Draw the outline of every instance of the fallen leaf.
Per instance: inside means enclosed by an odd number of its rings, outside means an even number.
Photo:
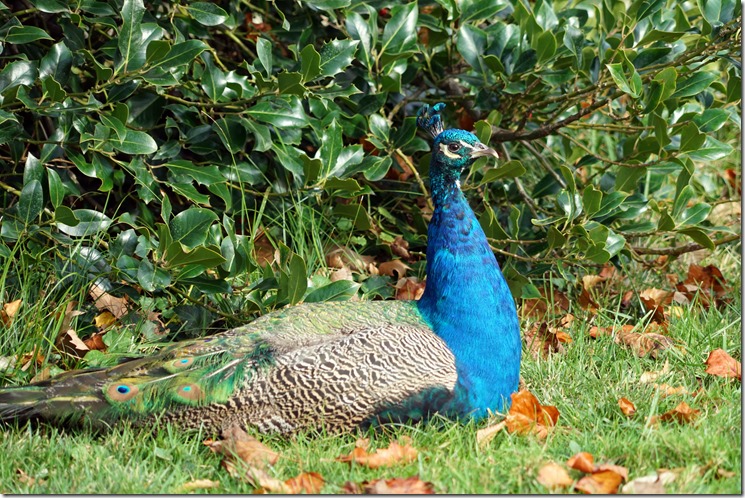
[[[538,289],[542,297],[536,298],[524,299],[520,306],[519,313],[522,318],[534,317],[537,320],[544,320],[548,315],[557,317],[565,315],[568,311],[570,306],[569,300],[565,294],[555,289],[551,296],[547,298],[545,289]]]
[[[476,435],[477,443],[482,447],[496,436],[497,433],[506,427],[506,422],[504,420],[500,422],[479,430],[477,432],[477,437]]]
[[[536,322],[524,335],[524,341],[534,358],[541,356],[545,357],[554,352],[561,353],[565,350],[560,341],[556,332],[550,328],[546,322]]]
[[[622,396],[618,401],[619,406],[623,414],[629,417],[633,416],[636,412],[636,408],[633,402]]]
[[[627,494],[645,495],[652,494],[667,494],[663,484],[660,480],[657,474],[650,475],[637,478],[629,482],[622,487],[622,493]]]
[[[410,267],[400,260],[391,260],[379,264],[378,269],[381,275],[391,276],[397,279],[405,277],[406,274]]]
[[[733,358],[726,352],[722,349],[716,349],[711,351],[705,363],[707,367],[706,369],[706,373],[712,375],[727,378],[736,378],[741,381],[741,363]]]
[[[303,492],[307,494],[319,494],[325,483],[323,477],[319,474],[315,472],[303,472],[297,476],[286,480],[284,483],[286,486],[289,494],[299,494]]]
[[[97,327],[102,330],[107,328],[115,323],[117,319],[111,312],[106,310],[101,313],[94,318],[94,322]]]
[[[621,475],[614,471],[610,470],[604,470],[583,477],[575,484],[574,489],[587,494],[615,494],[623,479]]]
[[[21,469],[16,469],[16,474],[17,478],[20,483],[25,484],[30,487],[32,486],[45,484],[45,479],[37,478],[29,476],[26,472]]]
[[[591,453],[585,452],[580,452],[571,457],[567,461],[567,465],[571,468],[587,473],[593,473],[596,469],[594,462],[594,458]]]
[[[667,422],[674,421],[681,424],[693,422],[698,416],[701,410],[693,409],[685,402],[682,402],[671,410],[659,416],[651,416],[647,424],[651,425],[657,423],[658,421]]]
[[[643,357],[648,355],[656,359],[658,351],[662,351],[672,346],[674,342],[671,338],[655,333],[639,333],[629,331],[629,327],[632,331],[634,327],[630,325],[624,325],[621,329],[616,331],[615,342],[622,344],[632,349],[638,357]]]
[[[129,311],[129,305],[126,297],[116,297],[108,293],[101,287],[97,284],[92,284],[88,295],[92,298],[97,309],[110,311],[116,318],[120,318]]]
[[[545,487],[551,490],[558,488],[565,488],[569,486],[573,483],[573,479],[569,475],[563,467],[556,463],[550,462],[539,469],[537,477],[538,482]]]
[[[611,471],[616,473],[620,475],[625,482],[628,478],[628,468],[618,465],[605,463],[603,464],[597,465],[593,473],[596,473],[606,471]]]
[[[364,481],[360,483],[347,482],[341,487],[345,494],[435,494],[433,484],[430,482],[421,481],[418,476],[414,476],[406,478],[378,479],[371,481]]]
[[[347,455],[343,455],[336,458],[337,461],[344,462],[353,462],[371,468],[376,468],[384,466],[389,466],[408,463],[415,460],[419,452],[406,441],[402,445],[394,441],[386,448],[377,449],[374,453],[368,453],[367,449],[357,446]]]
[[[669,361],[666,359],[662,369],[658,371],[648,371],[643,373],[640,377],[640,383],[651,383],[655,381],[659,378],[669,373],[670,369]]]
[[[60,335],[57,341],[57,347],[65,352],[78,358],[82,358],[91,349],[79,337],[74,329],[68,329],[67,331]]]
[[[3,304],[3,308],[0,311],[0,319],[6,326],[10,326],[12,324],[13,320],[20,308],[22,303],[22,299],[19,299]]]
[[[94,333],[87,339],[83,341],[86,346],[91,350],[98,350],[102,351],[106,349],[106,346],[102,338],[103,334],[98,333]]]
[[[717,478],[729,478],[734,477],[736,476],[736,472],[730,471],[727,470],[722,468],[718,468],[716,474]]]
[[[185,483],[177,487],[174,491],[175,494],[184,494],[194,490],[201,489],[209,489],[218,488],[221,482],[207,479],[197,479]]]
[[[223,430],[221,434],[222,440],[215,441],[208,439],[203,443],[216,453],[223,455],[222,465],[232,477],[244,478],[246,467],[250,470],[256,469],[261,470],[277,462],[280,455],[266,446],[255,438],[249,435],[236,424]]]
[[[669,385],[664,383],[660,384],[655,383],[653,385],[659,392],[662,398],[670,396],[684,394],[688,394],[688,391],[685,386],[673,387]]]
[[[542,406],[534,395],[525,389],[516,393],[511,394],[512,403],[507,416],[505,419],[507,430],[512,433],[527,434],[531,433],[535,434],[542,439],[547,437],[549,431],[557,422],[559,415],[559,411],[553,406]]]
[[[394,254],[405,260],[409,261],[411,260],[411,256],[408,250],[410,244],[401,236],[397,236],[391,244],[391,249]]]
[[[423,295],[425,288],[425,282],[421,282],[415,277],[406,277],[398,280],[395,286],[396,289],[395,300],[418,300]]]

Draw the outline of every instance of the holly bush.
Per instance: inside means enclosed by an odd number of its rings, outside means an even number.
[[[422,103],[445,102],[448,126],[472,130],[503,155],[497,165],[480,158],[464,176],[464,189],[500,260],[516,298],[536,296],[535,280],[550,272],[572,283],[592,265],[630,263],[739,241],[739,224],[716,215],[718,206],[740,197],[739,176],[741,5],[734,0],[603,0],[598,2],[501,0],[374,1],[328,0],[271,1],[11,0],[0,9],[0,182],[3,198],[0,255],[39,275],[39,292],[51,292],[73,276],[160,313],[173,324],[210,323],[219,316],[231,323],[291,302],[393,296],[395,279],[377,272],[376,263],[399,259],[417,276],[423,279],[427,221],[431,210],[427,190],[428,140],[416,130],[414,116]],[[13,300],[21,279],[6,266],[3,301]],[[332,279],[328,267],[340,262],[353,276]]]

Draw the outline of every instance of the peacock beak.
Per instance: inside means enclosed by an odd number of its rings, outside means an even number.
[[[492,156],[499,159],[499,155],[497,151],[487,146],[482,143],[476,143],[474,149],[471,153],[471,156],[476,158],[486,156]]]

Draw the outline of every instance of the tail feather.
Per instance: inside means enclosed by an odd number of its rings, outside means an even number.
[[[256,358],[242,356],[235,357],[228,344],[216,347],[214,342],[195,341],[165,349],[155,356],[125,360],[114,367],[71,371],[41,382],[21,387],[0,388],[0,421],[39,419],[62,421],[75,426],[83,422],[96,426],[110,425],[122,418],[136,420],[156,415],[163,411],[216,403],[225,403],[234,392],[238,380],[243,378],[247,368],[254,368],[263,362]]]

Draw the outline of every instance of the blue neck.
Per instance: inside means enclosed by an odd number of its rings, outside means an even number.
[[[459,187],[456,179],[446,178],[433,163],[431,185],[435,208],[428,230],[427,265],[427,280],[424,294],[418,302],[419,310],[438,336],[443,339],[454,354],[458,375],[454,401],[448,408],[453,414],[479,419],[487,415],[489,410],[503,412],[509,407],[510,394],[518,389],[521,346],[518,321],[514,301],[497,262],[480,225]]]

